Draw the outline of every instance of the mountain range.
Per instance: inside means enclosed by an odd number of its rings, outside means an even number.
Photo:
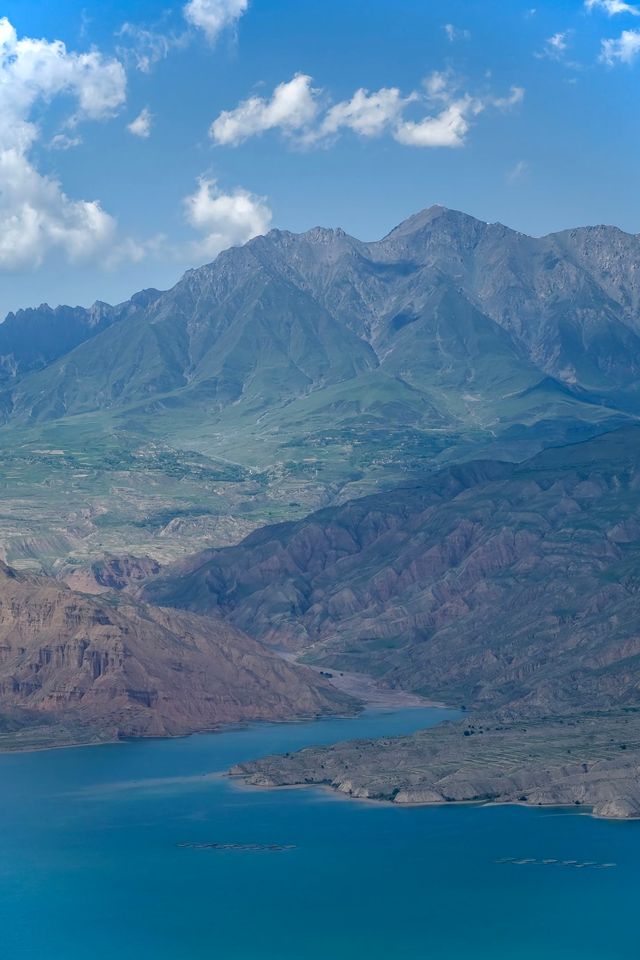
[[[323,668],[369,673],[382,683],[472,708],[541,717],[593,708],[616,711],[638,703],[640,640],[637,631],[640,462],[640,238],[611,227],[587,227],[535,238],[440,207],[432,207],[408,219],[380,241],[365,243],[337,230],[317,228],[300,235],[276,230],[187,273],[170,291],[145,290],[124,304],[20,311],[0,325],[0,478],[4,507],[0,520],[7,633],[0,685],[8,713],[55,713],[67,723],[90,722],[123,732],[182,732],[233,719],[347,709],[346,701],[307,671],[283,674],[279,650]],[[77,637],[67,619],[19,619],[43,596],[51,609],[80,611]],[[221,675],[231,700],[206,706],[208,685]],[[94,641],[109,677],[92,673]],[[76,639],[70,655],[57,653],[69,631]],[[180,713],[196,674],[198,698]],[[153,708],[135,696],[154,689]]]
[[[62,563],[86,565],[103,551],[149,553],[164,563],[205,545],[229,543],[258,524],[308,514],[313,509],[397,485],[446,463],[484,456],[519,461],[548,446],[585,438],[635,419],[639,413],[640,323],[638,319],[640,238],[611,227],[580,228],[538,239],[437,206],[411,217],[379,242],[364,243],[339,230],[316,228],[300,236],[279,230],[222,253],[212,264],[190,271],[168,292],[146,290],[117,307],[36,309],[10,315],[0,327],[0,448],[5,464],[6,492],[17,508],[0,521],[6,562],[58,572]]]
[[[221,254],[213,264],[191,271],[169,292],[145,291],[115,309],[99,303],[89,310],[46,307],[8,317],[0,343],[3,370],[14,373],[3,391],[4,417],[26,423],[99,410],[142,407],[155,397],[156,407],[203,407],[213,416],[234,404],[246,417],[275,413],[274,408],[321,393],[332,408],[355,402],[356,393],[380,385],[370,413],[388,421],[428,425],[499,425],[545,402],[637,410],[640,363],[640,238],[606,227],[577,229],[538,239],[437,206],[408,219],[380,242],[363,243],[338,230],[317,228],[299,236],[278,230]],[[342,396],[333,394],[337,384],[347,385]],[[31,340],[31,356],[19,333]]]

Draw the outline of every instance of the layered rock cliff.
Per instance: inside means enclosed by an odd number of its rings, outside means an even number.
[[[93,597],[71,590],[48,578],[22,574],[0,564],[0,715],[53,724],[76,724],[82,740],[82,730],[100,733],[101,738],[180,734],[214,728],[221,724],[248,720],[287,719],[353,710],[353,703],[312,672],[286,663],[219,618],[205,618],[139,603],[110,594]]]

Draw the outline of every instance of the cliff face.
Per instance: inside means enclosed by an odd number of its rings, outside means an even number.
[[[285,663],[233,627],[218,620],[154,607],[109,594],[94,598],[71,590],[47,578],[23,575],[2,564],[0,568],[0,712],[6,716],[29,713],[40,721],[75,723],[100,730],[102,736],[174,735],[212,728],[223,723],[260,719],[283,719],[344,711],[353,704],[309,671]]]
[[[123,590],[148,578],[157,575],[160,571],[160,564],[151,558],[126,555],[118,557],[108,555],[99,561],[95,561],[91,568],[91,572],[99,588],[118,590]]]

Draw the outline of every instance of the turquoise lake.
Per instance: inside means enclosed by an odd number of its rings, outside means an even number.
[[[141,741],[117,745],[0,756],[0,903],[1,955],[8,960],[263,960],[475,958],[497,960],[628,960],[639,956],[640,823],[606,823],[570,811],[470,806],[404,809],[350,801],[319,790],[261,791],[240,787],[219,775],[238,760],[347,738],[408,732],[447,718],[444,711],[417,709],[367,713],[360,718],[253,727],[178,740]],[[296,848],[277,852],[180,848],[180,843],[283,844]],[[616,864],[607,868],[495,862],[503,858],[568,860]]]

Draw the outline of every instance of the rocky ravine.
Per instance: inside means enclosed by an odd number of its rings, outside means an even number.
[[[95,597],[76,592],[46,577],[26,575],[0,563],[0,747],[29,746],[29,736],[15,737],[19,727],[33,728],[38,743],[43,743],[42,725],[49,731],[43,739],[81,741],[133,736],[180,735],[238,721],[285,719],[350,711],[356,703],[310,670],[285,662],[236,629],[220,620],[156,607],[110,593]]]
[[[327,747],[312,747],[293,754],[267,758],[233,767],[231,774],[244,777],[248,783],[263,787],[302,785],[325,785],[355,798],[393,802],[397,804],[437,804],[447,802],[520,803],[535,805],[584,805],[596,816],[621,819],[640,817],[640,711],[526,721],[480,717],[460,724],[446,724],[406,737],[378,740],[358,740]]]

